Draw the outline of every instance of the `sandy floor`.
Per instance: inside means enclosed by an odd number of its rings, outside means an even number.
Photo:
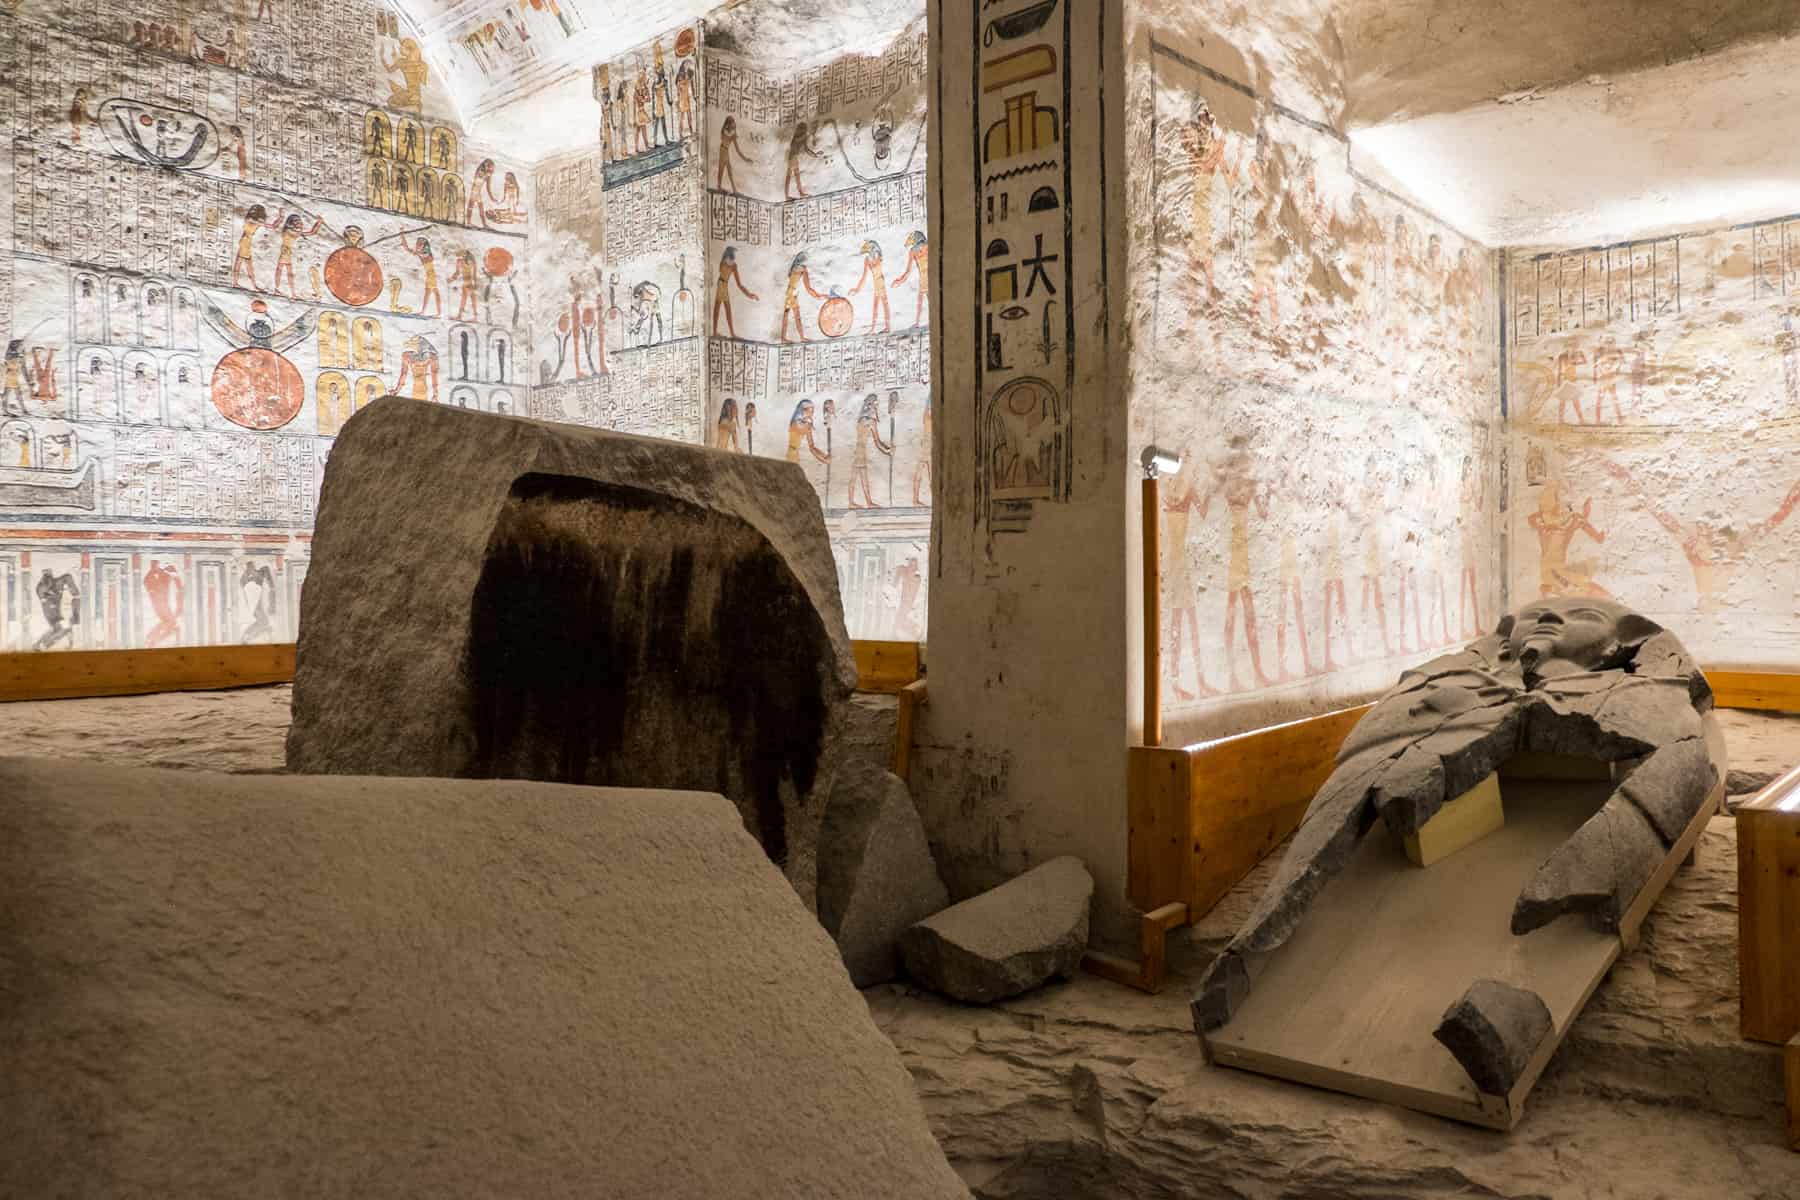
[[[1698,864],[1679,873],[1645,927],[1644,946],[1619,962],[1573,1027],[1513,1134],[1504,1135],[1204,1064],[1188,1019],[1185,996],[1206,953],[1226,935],[1261,884],[1255,874],[1191,933],[1179,957],[1189,965],[1153,998],[1086,976],[989,1008],[961,1006],[899,984],[869,990],[871,1012],[908,1062],[940,1142],[977,1195],[985,1197],[1581,1197],[1800,1200],[1800,1156],[1784,1150],[1778,1064],[1773,1049],[1739,1041],[1736,1034],[1735,841],[1732,821],[1720,817],[1701,841]],[[224,692],[0,705],[0,737],[9,752],[233,771],[280,770],[287,723],[287,687]],[[1800,716],[1722,713],[1736,789],[1744,793],[1800,761]]]

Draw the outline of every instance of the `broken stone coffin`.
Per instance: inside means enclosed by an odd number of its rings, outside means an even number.
[[[293,772],[498,778],[714,791],[731,798],[750,830],[810,903],[814,895],[819,783],[831,779],[835,731],[857,675],[842,616],[836,570],[815,493],[794,464],[695,446],[386,397],[352,417],[336,441],[324,479],[302,606],[287,762]]]
[[[1054,977],[1069,978],[1077,971],[1086,949],[1093,882],[1081,860],[1067,855],[1045,863],[989,891],[955,905],[911,927],[901,936],[900,947],[907,974],[918,982],[955,999],[973,1003],[989,1003],[1025,992]]]
[[[0,1196],[807,1196],[966,1197],[932,1137],[908,1073],[840,968],[832,942],[720,796],[519,782],[225,775],[0,758]]]
[[[899,975],[898,938],[907,928],[947,907],[950,898],[936,868],[920,818],[905,782],[891,773],[860,764],[841,767],[827,806],[820,836],[818,910],[822,925],[835,939],[853,982],[860,988],[889,981]]]

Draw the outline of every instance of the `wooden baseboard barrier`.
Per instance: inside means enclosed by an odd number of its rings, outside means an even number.
[[[1082,968],[1090,973],[1153,994],[1161,990],[1166,976],[1167,964],[1166,948],[1168,932],[1189,922],[1187,906],[1179,902],[1172,902],[1142,916],[1140,930],[1140,958],[1136,962],[1091,950],[1083,957]]]
[[[178,647],[157,649],[21,652],[0,654],[0,702],[122,695],[191,690],[215,690],[292,682],[296,651],[293,643],[269,644]],[[885,694],[901,693],[922,678],[922,655],[919,643],[852,640],[859,676],[858,691]]]

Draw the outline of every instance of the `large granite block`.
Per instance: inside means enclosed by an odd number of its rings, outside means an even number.
[[[967,1196],[929,1132],[910,1078],[845,974],[833,943],[719,796],[517,782],[226,775],[4,758],[0,779],[0,1195],[26,1197],[866,1196],[903,1198]]]
[[[293,772],[504,778],[717,791],[734,801],[749,828],[808,900],[813,896],[817,829],[841,710],[857,679],[817,494],[793,464],[651,439],[475,412],[388,397],[353,416],[335,442],[324,480],[304,595],[287,762]]]

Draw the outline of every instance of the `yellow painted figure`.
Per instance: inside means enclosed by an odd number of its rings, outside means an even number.
[[[439,289],[434,256],[429,241],[421,236],[413,244],[402,236],[400,245],[421,260],[424,277],[424,285],[419,313],[424,316],[427,306],[435,302],[437,306],[437,315],[442,315],[441,295]]]
[[[830,456],[818,448],[814,439],[814,403],[809,399],[799,401],[790,420],[786,456],[788,462],[798,463],[800,459],[799,451],[803,445],[809,449],[816,460],[822,463],[829,463]]]
[[[391,92],[388,102],[388,107],[418,110],[422,107],[422,91],[428,76],[428,68],[418,42],[410,37],[400,40],[398,55],[391,59],[383,55],[382,64],[385,71],[400,75],[402,82],[390,84]]]
[[[870,444],[882,454],[891,457],[895,448],[881,436],[879,425],[879,403],[877,395],[871,394],[866,397],[858,419],[848,491],[848,506],[852,508],[867,507],[879,507],[873,498],[869,480]],[[864,502],[858,505],[856,491],[860,481]]]
[[[917,288],[914,329],[922,325],[928,290],[928,248],[926,236],[922,231],[916,230],[908,234],[905,241],[908,257],[903,273],[894,282],[895,286],[903,285],[916,271],[917,279]]]
[[[891,329],[891,317],[881,250],[879,244],[872,240],[865,240],[859,248],[864,257],[862,274],[850,293],[854,296],[859,293],[865,282],[871,283],[873,296],[867,333],[874,333],[877,317],[881,320],[883,333]]]

